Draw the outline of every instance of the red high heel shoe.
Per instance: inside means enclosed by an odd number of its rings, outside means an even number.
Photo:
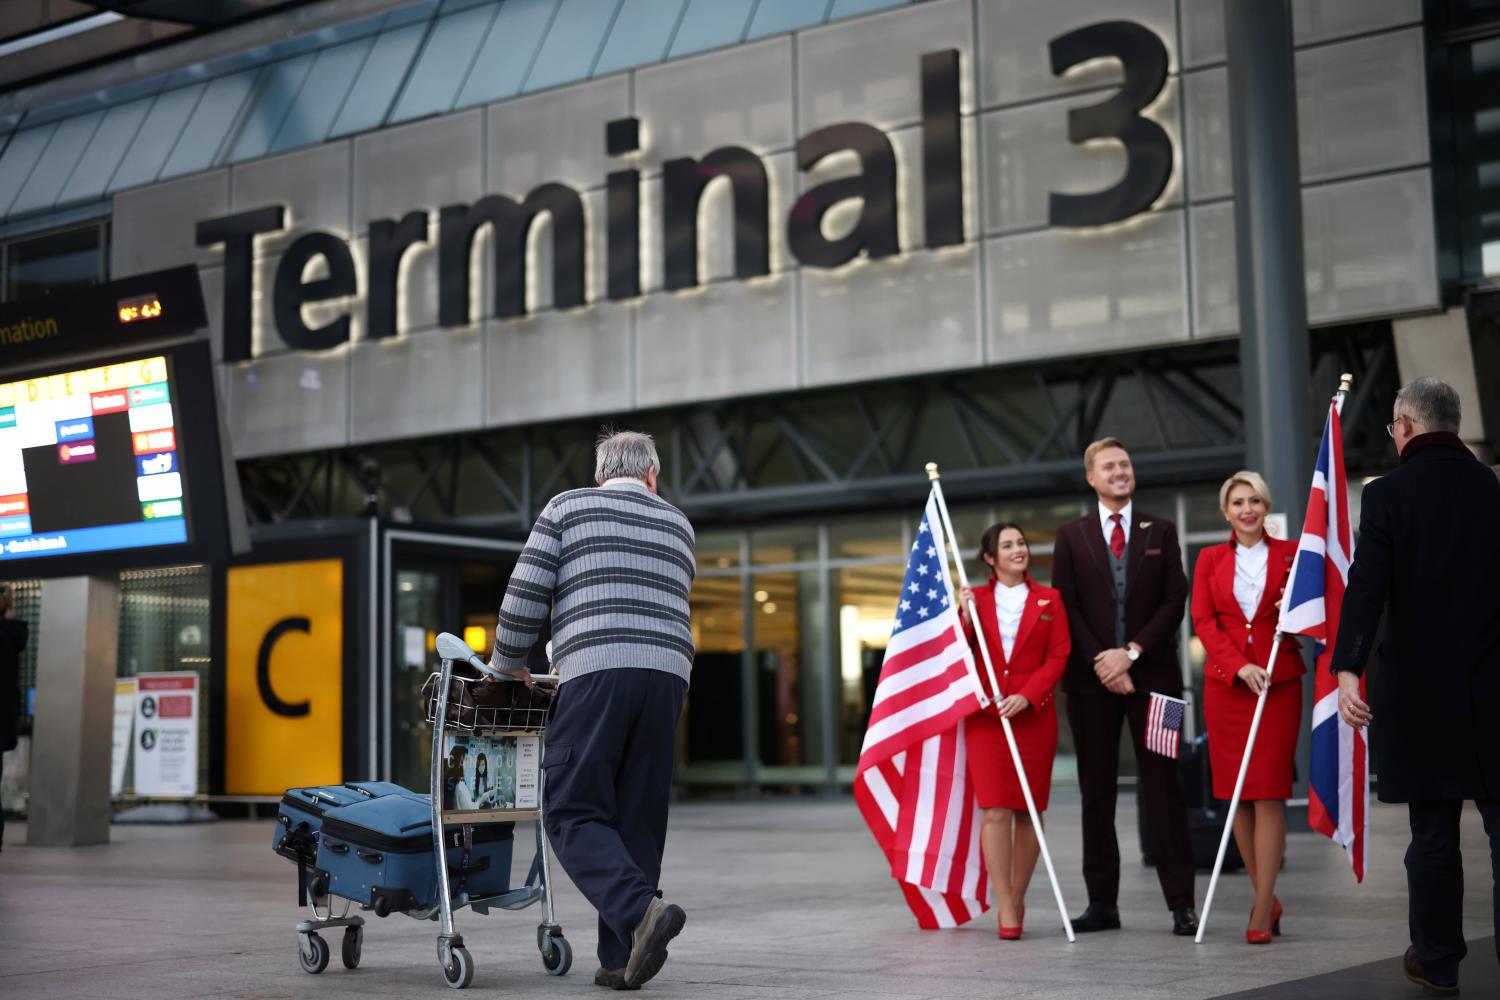
[[[1271,933],[1277,936],[1281,935],[1280,919],[1284,914],[1284,910],[1278,899],[1273,896],[1273,908],[1271,916]]]
[[[1000,940],[1020,940],[1022,936],[1023,926],[1009,927],[1003,925],[999,925],[998,936]]]
[[[1251,929],[1247,929],[1246,934],[1246,940],[1248,944],[1257,945],[1263,945],[1271,943],[1272,937],[1272,931],[1263,931]]]

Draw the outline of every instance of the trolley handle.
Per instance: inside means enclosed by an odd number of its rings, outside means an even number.
[[[491,680],[521,683],[523,679],[496,671],[462,639],[451,633],[444,632],[438,635],[435,642],[436,651],[444,659],[456,662],[465,662],[479,671],[483,677]],[[533,684],[539,683],[555,685],[561,681],[556,673],[548,674],[533,674],[531,680]]]

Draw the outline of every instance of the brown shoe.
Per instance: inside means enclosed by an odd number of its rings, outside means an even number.
[[[624,976],[625,989],[636,989],[656,975],[664,964],[668,956],[666,945],[681,932],[687,916],[681,908],[660,898],[652,898],[639,924],[632,934],[632,947]]]
[[[1403,970],[1407,979],[1413,983],[1422,987],[1426,994],[1436,996],[1457,996],[1460,992],[1457,982],[1439,983],[1430,978],[1424,971],[1413,945],[1406,950],[1403,960]]]
[[[625,984],[624,968],[611,970],[601,967],[594,973],[594,985],[617,990],[624,990],[628,988]]]

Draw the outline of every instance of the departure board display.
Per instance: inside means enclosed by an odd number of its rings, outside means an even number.
[[[191,536],[177,387],[167,354],[155,354],[22,378],[0,384],[0,561],[112,551],[188,543]]]

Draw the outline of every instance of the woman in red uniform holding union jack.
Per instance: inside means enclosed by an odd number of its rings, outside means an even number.
[[[1267,685],[1267,665],[1279,619],[1280,603],[1297,550],[1297,542],[1271,538],[1264,529],[1272,498],[1263,477],[1254,472],[1241,470],[1222,484],[1219,495],[1221,511],[1233,529],[1230,541],[1201,551],[1196,566],[1191,608],[1195,630],[1206,652],[1204,705],[1215,798],[1227,800],[1232,797],[1258,696]],[[1250,944],[1266,944],[1279,929],[1282,910],[1274,892],[1286,837],[1285,800],[1291,796],[1295,753],[1301,721],[1303,661],[1294,639],[1282,641],[1233,828],[1235,839],[1256,894],[1246,936]]]
[[[1000,720],[1008,717],[1038,814],[1047,808],[1058,735],[1054,692],[1066,664],[1071,645],[1066,614],[1057,590],[1036,583],[1029,575],[1030,549],[1019,526],[1002,522],[989,528],[981,540],[980,559],[994,571],[988,583],[961,591],[960,613],[987,693],[993,695],[967,608],[972,598],[1000,687],[998,705],[969,716],[965,724],[967,764],[982,814],[981,847],[999,915],[999,937],[1007,941],[1021,938],[1025,894],[1041,851]]]

